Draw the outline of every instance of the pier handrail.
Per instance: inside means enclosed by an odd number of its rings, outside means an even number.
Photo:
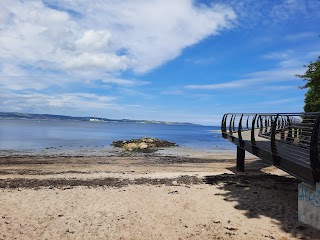
[[[308,165],[312,172],[314,181],[320,181],[320,112],[309,112],[307,113],[230,113],[224,114],[221,124],[222,136],[238,145],[239,147],[254,153],[260,148],[264,151],[269,152],[272,159],[267,159],[275,165],[281,165],[281,160],[285,158],[289,162],[296,162],[302,165]],[[261,140],[257,147],[257,137]],[[297,168],[295,175],[300,175]],[[261,141],[262,138],[266,140]],[[244,135],[245,132],[249,133]]]

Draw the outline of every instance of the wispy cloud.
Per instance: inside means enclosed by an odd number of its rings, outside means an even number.
[[[217,62],[216,58],[211,56],[211,57],[194,58],[188,58],[184,61],[188,62],[198,65],[205,65],[214,63],[216,60]]]
[[[307,52],[305,49],[303,54],[302,55],[299,51],[295,51],[291,49],[287,49],[289,50],[278,51],[267,53],[262,56],[262,58],[269,60],[274,60],[280,68],[286,69],[289,68],[301,67],[302,66],[306,63],[307,59],[311,59],[319,53],[320,52],[314,51]]]
[[[297,102],[301,102],[301,98],[299,97],[300,98],[294,97],[296,98],[282,98],[274,100],[265,101],[256,103],[256,104],[261,105],[270,105],[281,104],[290,103]]]
[[[54,113],[58,109],[66,112],[71,111],[68,113],[76,112],[81,114],[81,111],[111,109],[117,109],[122,107],[115,103],[116,97],[112,96],[108,96],[98,95],[90,93],[65,93],[57,95],[58,94],[46,94],[30,92],[22,92],[18,93],[10,92],[2,92],[0,99],[1,99],[2,104],[0,108],[0,111],[16,111],[25,109],[31,112],[50,112]]]
[[[209,90],[213,90],[229,88],[233,88],[244,87],[248,84],[250,80],[236,80],[238,81],[233,81],[225,83],[213,84],[207,84],[203,85],[199,84],[195,85],[186,85],[185,88],[190,89],[194,89],[192,90],[198,89]]]
[[[185,92],[181,90],[164,90],[166,91],[161,91],[160,94],[167,95],[178,95],[182,96],[185,95]]]
[[[320,9],[320,2],[317,0],[281,0],[277,1],[263,0],[230,0],[228,1],[222,0],[219,1],[223,3],[228,3],[234,10],[238,16],[237,21],[238,25],[249,27],[268,25],[288,21],[292,19],[297,19],[297,15],[300,19],[309,19],[317,17],[320,15],[318,9]]]
[[[160,94],[164,95],[168,95],[181,97],[189,99],[206,100],[210,99],[216,96],[217,95],[205,93],[191,93],[184,90],[186,89],[177,89],[175,90],[169,90],[161,91]]]
[[[299,32],[299,33],[287,35],[284,37],[286,40],[293,41],[299,41],[310,38],[314,38],[319,37],[319,33],[313,32]]]
[[[263,89],[265,91],[279,91],[290,90],[294,90],[298,89],[298,86],[286,85],[278,85],[274,86],[264,86]]]
[[[320,51],[311,51],[313,52],[309,52],[307,55],[307,57],[312,58],[318,58],[316,57],[320,56]]]
[[[223,83],[212,84],[208,84],[200,85],[202,84],[192,85],[186,85],[185,88],[190,89],[214,90],[223,89],[245,88],[268,84],[275,82],[275,83],[289,81],[296,78],[295,75],[300,73],[304,70],[301,66],[296,68],[281,68],[262,71],[253,72],[246,75],[246,78],[238,80],[231,81]]]
[[[136,86],[147,85],[151,83],[147,81],[136,80],[132,80],[117,78],[107,78],[100,81],[107,84],[116,84],[125,87],[131,87]]]
[[[263,58],[268,59],[275,60],[279,60],[288,59],[292,54],[293,56],[293,50],[288,50],[284,51],[274,52],[268,53],[262,56]]]

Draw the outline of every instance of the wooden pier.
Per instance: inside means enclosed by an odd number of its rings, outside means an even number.
[[[320,181],[320,112],[314,113],[259,113],[253,114],[239,113],[241,114],[230,113],[223,116],[221,127],[223,137],[229,140],[233,143],[237,145],[237,167],[238,171],[244,171],[245,155],[245,151],[249,152],[285,171],[294,176],[303,182],[313,185]]]

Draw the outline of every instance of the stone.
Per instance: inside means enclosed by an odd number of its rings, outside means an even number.
[[[158,147],[159,148],[175,146],[179,146],[175,143],[171,142],[154,138],[142,138],[138,139],[133,139],[129,140],[117,141],[112,142],[111,146],[122,148],[125,150],[130,151],[141,151],[152,150],[156,151]]]
[[[141,149],[145,149],[149,147],[147,143],[143,142],[142,142],[138,144],[139,148]]]

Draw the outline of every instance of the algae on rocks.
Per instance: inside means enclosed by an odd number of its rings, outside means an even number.
[[[175,143],[155,138],[141,138],[139,139],[135,139],[120,141],[113,141],[111,145],[112,146],[122,148],[128,151],[143,151],[154,150],[154,151],[158,148],[166,147],[179,146]]]

